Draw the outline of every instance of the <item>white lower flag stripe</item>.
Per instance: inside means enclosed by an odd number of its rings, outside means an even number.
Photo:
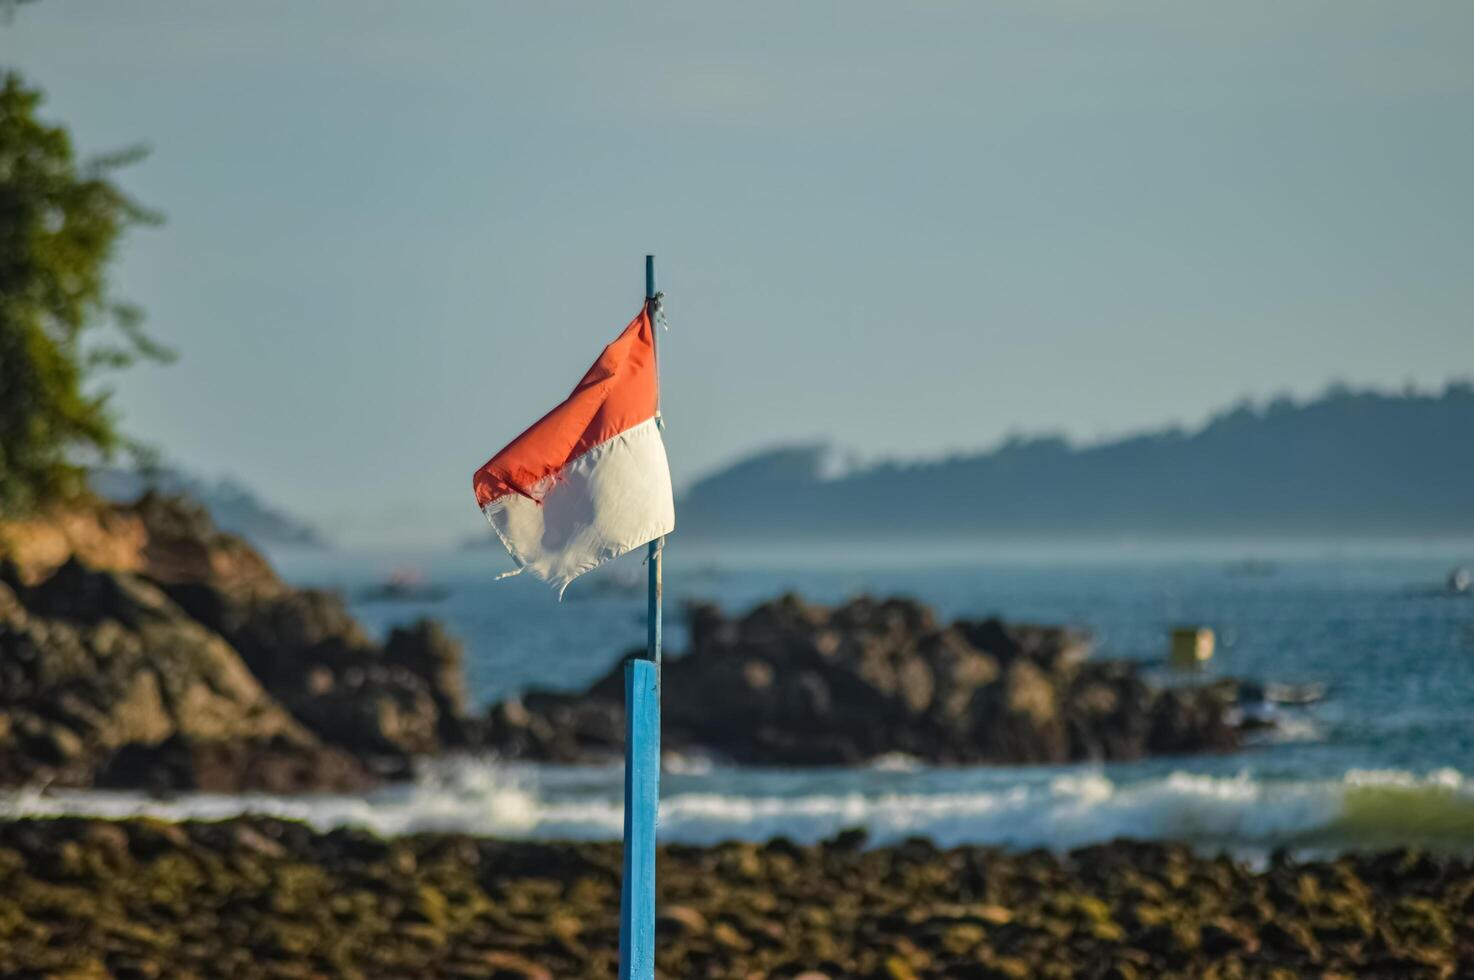
[[[552,485],[533,488],[541,503],[520,494],[506,494],[481,508],[521,570],[531,571],[557,588],[560,596],[575,577],[674,530],[674,503],[667,458],[657,419],[651,418],[598,445],[573,460],[547,481]]]

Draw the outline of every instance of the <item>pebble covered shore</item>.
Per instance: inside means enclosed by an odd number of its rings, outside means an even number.
[[[1474,861],[1405,851],[1304,862],[1280,855],[1261,868],[1172,845],[1118,842],[1061,855],[970,847],[940,850],[922,841],[871,848],[857,832],[808,848],[786,842],[661,849],[658,972],[670,978],[873,978],[1474,976]],[[353,829],[320,834],[301,824],[262,818],[184,824],[63,818],[0,822],[0,977],[137,978],[562,978],[615,976],[620,845],[521,843],[433,833],[385,840]]]

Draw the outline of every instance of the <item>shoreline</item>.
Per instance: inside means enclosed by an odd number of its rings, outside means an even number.
[[[970,846],[942,849],[922,840],[869,848],[863,833],[848,832],[809,847],[782,839],[701,847],[669,845],[660,848],[658,969],[670,977],[873,978],[1075,976],[1250,976],[1328,974],[1447,977],[1474,957],[1474,861],[1406,849],[1304,862],[1278,853],[1259,871],[1231,858],[1199,855],[1183,844],[1118,841],[1061,854]],[[59,817],[0,821],[0,976],[469,977],[542,978],[614,975],[621,847],[616,843],[518,842],[437,832],[385,838],[353,829],[318,833],[303,824],[263,817],[180,823]]]
[[[955,770],[926,768],[832,771],[719,769],[665,772],[661,813],[661,841],[678,845],[707,846],[729,840],[760,842],[782,836],[802,844],[817,843],[849,829],[863,829],[877,846],[922,836],[944,847],[964,845],[1063,852],[1124,837],[1189,844],[1204,856],[1224,853],[1259,863],[1278,848],[1302,855],[1365,853],[1396,847],[1420,847],[1435,853],[1474,858],[1474,784],[1461,772],[1354,772],[1289,779],[1230,767],[1184,769],[1155,762],[1099,767]],[[249,816],[301,821],[319,832],[352,827],[389,837],[433,830],[530,841],[619,841],[622,830],[622,770],[618,765],[564,767],[464,758],[424,765],[410,783],[386,785],[364,793],[281,795],[185,793],[154,797],[142,792],[62,789],[0,792],[0,821],[35,817],[152,818],[172,821],[215,820]]]

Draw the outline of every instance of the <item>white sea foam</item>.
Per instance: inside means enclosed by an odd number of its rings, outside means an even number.
[[[881,789],[858,775],[780,773],[735,779],[729,769],[687,777],[661,801],[661,836],[670,842],[709,843],[732,838],[759,840],[781,835],[800,841],[820,840],[848,827],[865,827],[876,844],[922,835],[942,845],[972,843],[1064,849],[1122,837],[1189,841],[1204,847],[1260,852],[1280,845],[1337,848],[1415,843],[1462,851],[1474,851],[1474,784],[1458,772],[1353,771],[1329,780],[1265,780],[1246,774],[1228,777],[1183,773],[1116,781],[1096,770],[1013,779],[1001,770],[981,787],[948,791],[924,772],[899,774],[901,788]],[[414,783],[389,787],[361,797],[335,796],[290,797],[189,794],[163,800],[129,793],[64,791],[0,794],[0,814],[7,816],[75,813],[117,817],[146,814],[171,819],[216,819],[248,811],[296,819],[324,828],[353,823],[387,835],[426,830],[451,830],[518,838],[565,839],[617,839],[622,827],[619,769],[554,769],[464,761],[429,768]]]
[[[1277,717],[1273,726],[1246,733],[1244,739],[1245,745],[1258,746],[1321,742],[1325,740],[1325,729],[1312,715],[1284,712]]]

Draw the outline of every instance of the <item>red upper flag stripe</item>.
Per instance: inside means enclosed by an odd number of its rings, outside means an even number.
[[[514,492],[535,500],[547,489],[543,481],[561,471],[567,464],[590,449],[655,416],[658,404],[658,385],[652,325],[647,310],[642,310],[603,352],[566,400],[540,419],[474,473],[473,484],[479,506]]]

